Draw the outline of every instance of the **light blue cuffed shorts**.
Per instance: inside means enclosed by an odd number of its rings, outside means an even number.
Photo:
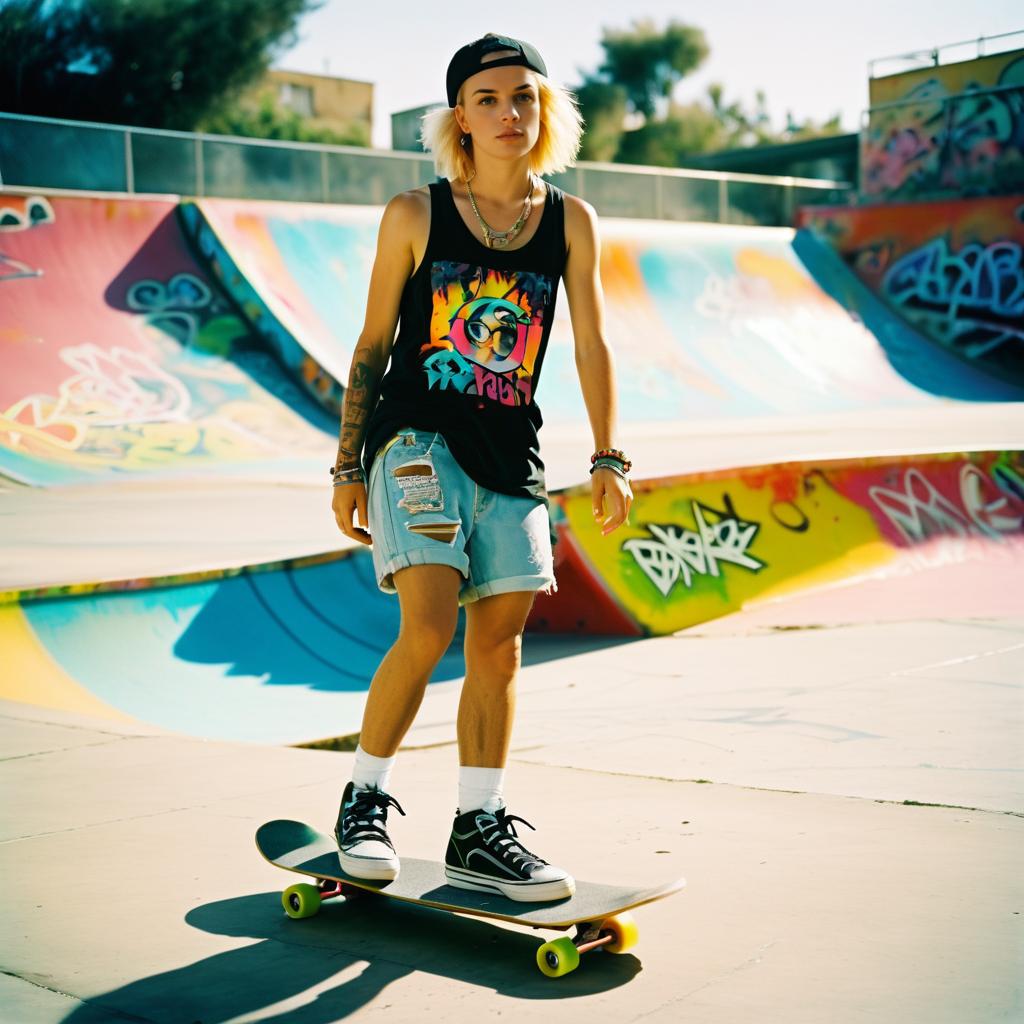
[[[397,593],[391,574],[413,564],[444,564],[454,566],[464,577],[458,597],[460,606],[494,594],[516,591],[542,590],[550,594],[556,589],[548,511],[543,501],[532,497],[506,495],[479,485],[466,474],[453,457],[441,433],[403,427],[376,453],[368,482],[368,527],[372,540],[372,556],[379,589],[387,593]]]

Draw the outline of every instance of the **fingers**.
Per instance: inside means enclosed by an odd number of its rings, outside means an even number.
[[[633,497],[626,482],[623,487],[606,487],[595,482],[593,501],[593,513],[596,523],[601,529],[602,536],[606,536],[623,524],[627,523]],[[608,515],[604,513],[604,507],[608,507]]]
[[[336,489],[331,502],[338,528],[348,537],[366,545],[372,545],[372,537],[366,529],[355,525],[354,512],[358,513],[359,522],[368,525],[366,488],[362,483],[350,483]]]

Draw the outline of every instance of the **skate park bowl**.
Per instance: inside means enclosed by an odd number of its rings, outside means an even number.
[[[369,549],[341,535],[331,513],[328,468],[336,452],[339,404],[363,314],[380,208],[317,204],[5,191],[0,196],[0,340],[0,493],[6,525],[0,570],[0,643],[6,652],[1,697],[22,702],[142,721],[194,736],[301,744],[356,731],[372,673],[398,632],[398,602],[377,588]],[[575,364],[567,300],[558,303],[538,399],[555,545],[557,593],[538,596],[527,626],[532,633],[627,638],[670,633],[791,594],[957,561],[983,581],[991,562],[1020,565],[1024,530],[1022,196],[883,208],[818,208],[801,211],[797,229],[601,219],[607,340],[615,355],[620,445],[633,460],[631,521],[604,538],[590,515],[590,428]],[[457,680],[464,671],[460,629],[432,681]],[[961,283],[937,295],[933,282],[955,263]]]

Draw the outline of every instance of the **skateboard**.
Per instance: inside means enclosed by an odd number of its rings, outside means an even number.
[[[577,881],[575,894],[562,900],[533,903],[515,901],[496,893],[466,890],[447,885],[442,862],[400,857],[400,873],[393,881],[367,880],[349,876],[339,865],[336,840],[299,821],[275,820],[262,825],[256,832],[256,845],[263,857],[277,867],[313,878],[315,884],[299,883],[287,887],[282,894],[282,907],[291,918],[300,919],[316,914],[324,900],[369,894],[454,913],[504,921],[537,929],[564,931],[575,928],[575,936],[563,936],[543,943],[537,950],[536,963],[541,972],[552,979],[569,973],[579,965],[581,954],[600,949],[617,954],[635,946],[639,931],[629,910],[679,892],[686,884],[683,877],[651,888],[626,887]]]

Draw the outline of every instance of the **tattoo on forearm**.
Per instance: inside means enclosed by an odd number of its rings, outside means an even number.
[[[366,358],[365,350],[361,349],[356,352],[350,374],[349,384],[344,397],[339,442],[339,456],[335,465],[342,467],[359,466],[359,454],[362,448],[367,422],[376,403],[380,376],[373,363]]]

